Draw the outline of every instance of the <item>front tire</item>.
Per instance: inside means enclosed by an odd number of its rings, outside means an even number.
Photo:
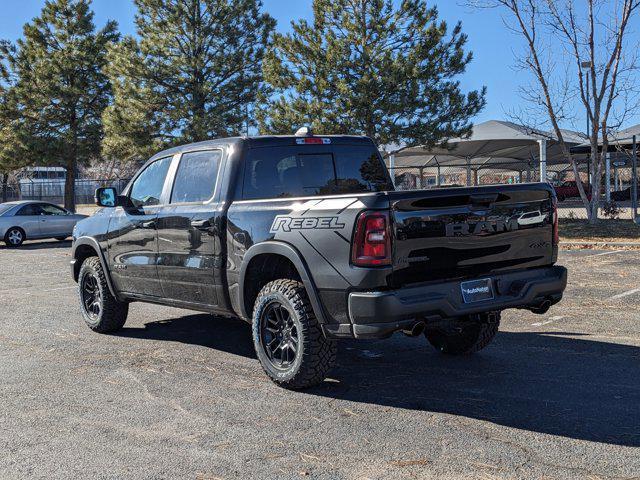
[[[326,338],[314,313],[304,286],[301,282],[287,279],[279,279],[266,284],[258,294],[253,311],[253,338],[256,354],[266,374],[278,385],[290,389],[302,389],[321,383],[335,362],[337,349],[336,341]]]
[[[128,313],[128,303],[118,301],[111,293],[108,286],[105,273],[100,260],[96,257],[89,257],[83,263],[80,270],[78,280],[78,292],[83,319],[90,329],[99,333],[111,333],[117,331],[125,324]]]
[[[493,339],[498,332],[500,320],[500,312],[489,312],[458,319],[451,319],[448,325],[440,326],[436,328],[426,330],[425,335],[428,341],[437,349],[443,353],[453,355],[465,355],[474,353],[479,351],[486,347]]]
[[[21,246],[26,238],[26,234],[21,228],[17,227],[10,227],[5,234],[4,241],[7,246],[15,248]]]

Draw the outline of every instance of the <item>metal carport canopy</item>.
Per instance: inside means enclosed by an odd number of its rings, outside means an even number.
[[[633,143],[633,136],[636,136],[636,141],[640,143],[640,123],[611,135],[608,141],[608,147],[607,151],[612,153],[617,152],[624,152],[632,149]],[[574,146],[571,149],[571,153],[579,155],[580,154],[590,155],[591,151],[591,146],[589,142],[585,142]],[[601,149],[603,145],[603,140],[599,138],[598,145]]]
[[[466,138],[457,138],[449,140],[446,145],[427,148],[421,146],[404,148],[392,153],[389,158],[389,167],[400,167],[405,166],[420,167],[453,165],[466,166],[471,170],[487,168],[520,171],[531,169],[535,164],[539,165],[541,178],[545,178],[547,165],[567,163],[562,153],[559,142],[550,133],[533,129],[505,121],[491,120],[473,126],[471,135]],[[584,141],[578,133],[563,130],[566,144],[575,145]],[[470,175],[467,180],[470,185]]]

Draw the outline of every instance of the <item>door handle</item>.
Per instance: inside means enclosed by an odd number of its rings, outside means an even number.
[[[207,230],[211,228],[211,222],[208,220],[192,220],[190,223],[191,226],[198,229],[203,230]]]
[[[144,221],[140,223],[139,224],[140,227],[144,229],[153,229],[156,227],[156,223],[155,220],[152,220],[148,221]]]

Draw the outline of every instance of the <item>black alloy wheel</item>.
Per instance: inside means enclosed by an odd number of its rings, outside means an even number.
[[[126,321],[129,303],[121,301],[114,297],[110,290],[105,272],[98,257],[93,256],[85,259],[82,264],[78,276],[78,293],[82,315],[85,322],[91,330],[101,333],[112,333],[122,328]]]
[[[286,307],[276,300],[274,300],[264,309],[260,320],[260,326],[261,344],[266,355],[273,366],[279,369],[288,369],[295,361],[299,351],[299,337],[297,328],[292,315]]]
[[[99,320],[102,309],[102,297],[97,278],[94,274],[87,273],[89,274],[84,275],[82,279],[81,290],[81,296],[82,306],[87,316],[91,319],[95,321]]]

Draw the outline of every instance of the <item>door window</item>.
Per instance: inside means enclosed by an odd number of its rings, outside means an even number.
[[[50,204],[40,204],[39,206],[42,211],[45,215],[58,215],[56,216],[66,215],[67,213],[65,210],[57,206]]]
[[[144,169],[136,179],[133,184],[130,191],[129,197],[134,206],[138,208],[148,206],[159,205],[164,184],[171,161],[172,157],[165,157],[150,164]]]
[[[220,150],[213,150],[211,151],[202,151],[186,153],[182,155],[179,166],[177,171],[170,203],[205,202],[213,197],[219,165],[222,156]]]
[[[16,214],[16,216],[27,216],[40,215],[42,212],[40,208],[37,204],[27,204],[19,210]]]

